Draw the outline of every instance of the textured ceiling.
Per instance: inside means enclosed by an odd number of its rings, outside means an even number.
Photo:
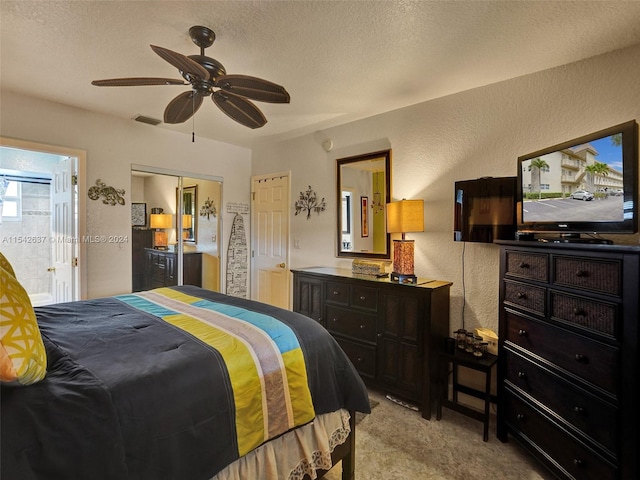
[[[161,119],[166,104],[187,86],[163,86],[100,88],[89,84],[94,79],[141,76],[180,78],[178,72],[149,49],[151,43],[188,55],[200,53],[187,35],[190,25],[206,25],[215,31],[217,40],[205,53],[221,62],[229,73],[252,75],[283,85],[291,94],[291,105],[257,103],[269,121],[264,128],[252,130],[235,123],[207,99],[195,117],[195,135],[250,147],[263,138],[285,138],[314,131],[473,88],[535,72],[640,43],[640,1],[631,1],[315,1],[0,1],[0,87],[72,106],[129,119],[139,114]],[[191,121],[178,126],[160,125],[152,128],[171,128],[190,134],[194,125]]]

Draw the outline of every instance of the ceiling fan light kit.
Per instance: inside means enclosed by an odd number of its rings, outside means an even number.
[[[196,113],[202,104],[205,97],[211,96],[213,103],[232,119],[241,124],[253,129],[263,127],[267,122],[265,116],[251,100],[272,103],[290,103],[290,96],[284,87],[260,78],[244,75],[227,75],[224,66],[215,59],[205,56],[205,49],[211,46],[215,39],[215,33],[206,26],[192,26],[189,30],[189,34],[194,44],[200,47],[200,54],[186,56],[159,46],[151,45],[152,50],[163,59],[178,69],[184,80],[137,77],[96,80],[91,83],[96,86],[138,86],[161,85],[191,85],[191,90],[181,93],[168,104],[164,112],[164,122],[171,124],[184,123]]]

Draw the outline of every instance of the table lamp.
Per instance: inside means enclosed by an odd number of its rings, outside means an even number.
[[[155,249],[164,250],[168,250],[168,236],[165,230],[172,227],[173,221],[173,214],[153,213],[150,216],[150,228],[155,229],[153,241],[153,246]]]
[[[414,273],[414,240],[407,240],[404,233],[413,232],[420,232],[424,231],[424,200],[408,200],[404,199],[400,201],[386,204],[387,209],[386,220],[388,233],[402,233],[402,240],[393,240],[393,271],[391,274],[391,281],[395,281],[401,283],[416,283],[417,279]]]

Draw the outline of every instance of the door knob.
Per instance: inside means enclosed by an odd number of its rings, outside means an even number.
[[[285,262],[283,262],[279,264],[278,265],[279,268],[283,268],[284,269],[286,265],[285,266]]]
[[[55,270],[55,267],[48,267],[47,270],[49,272],[55,272],[56,268]]]

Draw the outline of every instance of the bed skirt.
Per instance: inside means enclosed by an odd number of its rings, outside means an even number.
[[[320,415],[308,424],[291,431],[266,443],[229,465],[210,480],[237,480],[250,478],[257,480],[277,480],[281,479],[300,480],[307,476],[313,480],[318,477],[317,470],[330,470],[332,466],[331,454],[336,446],[343,444],[348,437],[351,430],[349,422],[350,416],[347,410],[343,409],[332,413]]]

